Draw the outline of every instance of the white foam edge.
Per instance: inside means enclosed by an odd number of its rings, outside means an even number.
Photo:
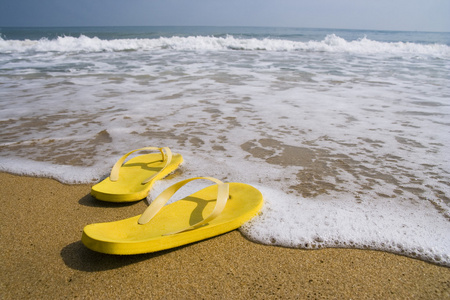
[[[379,199],[379,201],[364,201],[360,206],[350,199],[335,199],[331,196],[327,195],[314,199],[295,196],[286,194],[279,190],[255,185],[264,194],[265,204],[260,214],[240,228],[241,233],[250,240],[264,244],[293,248],[309,249],[332,248],[349,248],[379,250],[421,259],[441,265],[450,266],[450,253],[449,222],[445,215],[439,214],[431,202],[425,201],[413,204],[405,201],[400,204],[390,199]]]
[[[105,176],[104,167],[99,164],[95,166],[87,167],[63,165],[58,165],[47,162],[43,162],[35,161],[23,158],[18,159],[14,158],[0,158],[0,171],[13,174],[26,176],[51,178],[66,184],[83,184],[95,182]]]

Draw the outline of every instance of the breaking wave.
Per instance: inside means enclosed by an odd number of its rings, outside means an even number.
[[[11,53],[34,52],[101,52],[128,51],[149,51],[164,50],[193,51],[224,51],[228,50],[247,51],[270,51],[274,52],[293,51],[320,52],[334,52],[360,54],[396,54],[430,55],[437,57],[450,57],[450,47],[443,44],[422,44],[406,42],[381,42],[364,38],[352,41],[348,41],[334,34],[326,36],[323,40],[303,42],[270,38],[258,39],[254,38],[246,39],[239,38],[229,35],[225,37],[199,36],[177,37],[162,37],[155,39],[124,39],[104,40],[97,37],[88,37],[84,35],[77,37],[65,36],[54,39],[26,40],[8,40],[0,37],[0,53],[6,54]]]

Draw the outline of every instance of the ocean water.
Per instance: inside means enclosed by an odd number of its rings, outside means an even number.
[[[249,183],[260,189],[266,199],[262,213],[239,230],[254,242],[287,247],[311,249],[338,247],[383,250],[450,267],[450,33],[399,32],[325,29],[212,27],[85,27],[80,28],[0,28],[0,170],[20,174],[51,177],[66,183],[92,183],[104,178],[116,160],[129,150],[146,146],[168,146],[185,157],[185,162],[176,176],[157,182],[149,200],[175,181],[194,176],[213,176],[223,180]]]

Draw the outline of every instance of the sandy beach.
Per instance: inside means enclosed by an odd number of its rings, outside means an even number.
[[[146,205],[144,201],[125,205],[113,205],[100,203],[90,196],[90,185],[65,185],[51,179],[26,177],[0,173],[2,207],[1,212],[1,264],[0,299],[64,299],[68,298],[97,299],[226,299],[270,299],[274,298],[293,299],[450,299],[450,269],[418,260],[383,252],[364,250],[341,249],[301,250],[262,245],[249,241],[236,231],[201,242],[159,253],[131,256],[111,256],[93,252],[84,247],[80,240],[83,227],[91,223],[116,220],[136,215],[142,212]]]

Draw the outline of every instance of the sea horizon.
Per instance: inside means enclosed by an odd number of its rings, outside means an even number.
[[[38,25],[32,26],[22,26],[0,25],[0,28],[68,28],[119,28],[123,27],[128,28],[146,28],[157,27],[180,28],[196,28],[200,27],[221,28],[261,28],[290,29],[323,30],[332,30],[355,31],[371,31],[394,32],[431,33],[450,33],[450,31],[441,31],[419,30],[391,29],[380,29],[358,28],[351,28],[329,27],[285,26],[274,26],[252,25],[77,25],[73,26],[67,25],[59,26],[55,25],[49,26],[42,26]]]

